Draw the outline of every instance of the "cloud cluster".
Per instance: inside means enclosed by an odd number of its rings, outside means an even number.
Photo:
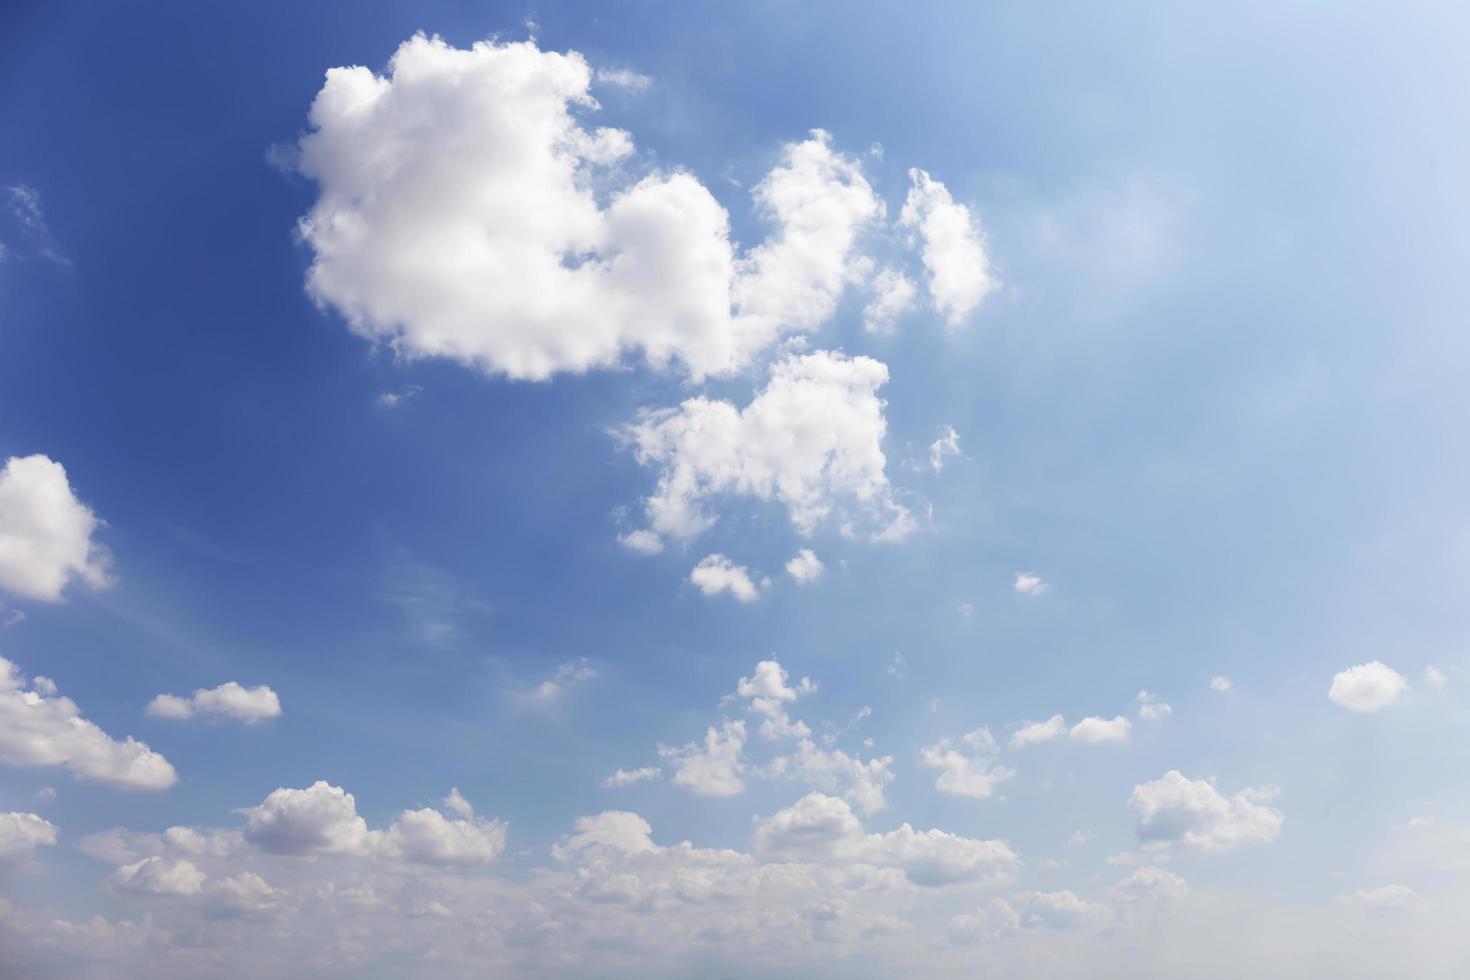
[[[200,715],[233,719],[252,725],[280,716],[282,712],[278,696],[269,686],[261,685],[248,689],[233,680],[211,689],[196,689],[189,699],[165,693],[157,695],[144,709],[148,715],[167,719],[184,720]]]
[[[941,770],[934,787],[943,793],[987,800],[993,795],[997,785],[1013,777],[1016,770],[991,764],[998,749],[994,739],[988,729],[980,728],[965,735],[957,741],[946,738],[920,749],[919,760],[921,766]]]
[[[1274,791],[1265,789],[1246,789],[1228,798],[1221,794],[1211,780],[1186,778],[1176,769],[1158,779],[1135,786],[1128,804],[1139,816],[1137,831],[1138,839],[1148,847],[1166,847],[1174,845],[1201,850],[1222,850],[1248,844],[1269,843],[1279,836],[1284,820],[1280,812],[1265,804],[1276,795]]]
[[[131,737],[121,742],[114,740],[95,724],[82,717],[76,703],[55,693],[55,685],[40,677],[29,687],[16,665],[0,657],[0,762],[18,766],[63,765],[79,778],[93,780],[125,789],[163,790],[173,785],[177,779],[174,768],[164,757]]]
[[[92,538],[103,522],[75,496],[63,466],[44,455],[9,458],[0,473],[0,589],[22,598],[44,601],[59,601],[67,584],[78,579],[95,588],[108,585],[108,553]]]

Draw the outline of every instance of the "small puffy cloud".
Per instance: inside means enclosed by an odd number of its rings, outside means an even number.
[[[921,258],[928,274],[927,289],[934,309],[944,315],[951,326],[956,326],[995,288],[981,230],[967,207],[955,202],[946,187],[922,170],[914,169],[910,171],[912,185],[900,215],[899,224],[916,235],[922,243]]]
[[[257,874],[248,871],[214,880],[207,887],[207,905],[210,915],[215,917],[257,919],[268,917],[278,910],[282,895]]]
[[[618,431],[642,464],[660,469],[657,485],[644,504],[651,533],[687,541],[716,523],[708,505],[721,497],[744,496],[783,504],[798,532],[807,536],[825,522],[865,527],[874,538],[895,539],[909,534],[916,526],[910,511],[899,502],[886,474],[882,444],[886,431],[884,404],[876,392],[888,380],[887,366],[870,358],[819,351],[788,355],[773,365],[768,383],[745,408],[702,396],[688,399],[678,407],[643,412],[636,422]]]
[[[995,741],[988,729],[981,728],[968,733],[958,740],[943,738],[934,744],[920,748],[919,763],[922,767],[942,770],[935,783],[935,788],[943,793],[979,799],[989,799],[998,784],[1013,777],[1016,770],[992,765],[997,748]]]
[[[625,548],[636,553],[648,555],[659,554],[664,550],[664,544],[659,535],[646,529],[637,529],[620,536],[618,540]]]
[[[640,166],[629,132],[583,124],[598,107],[590,92],[595,75],[581,54],[541,51],[535,43],[480,42],[465,50],[419,34],[400,45],[382,76],[362,67],[331,69],[309,112],[310,131],[300,140],[295,166],[318,186],[318,198],[298,229],[313,255],[306,288],[319,304],[339,311],[353,331],[412,357],[443,357],[516,378],[535,379],[615,365],[634,355],[659,368],[679,361],[694,377],[737,371],[783,334],[811,330],[830,316],[849,280],[859,234],[883,209],[855,161],[834,150],[825,132],[782,147],[778,164],[753,189],[755,208],[773,227],[765,241],[741,254],[731,242],[727,212],[704,185],[688,172]],[[641,75],[616,69],[596,76],[603,84],[637,88]]]
[[[1136,835],[1145,845],[1159,847],[1173,845],[1202,850],[1222,850],[1242,845],[1271,842],[1279,835],[1284,819],[1280,812],[1266,805],[1276,793],[1262,789],[1246,789],[1226,799],[1209,779],[1191,780],[1175,769],[1157,780],[1135,786],[1128,805],[1140,816]]]
[[[90,508],[76,498],[62,465],[40,454],[25,457],[10,457],[0,472],[0,590],[23,598],[51,602],[59,601],[67,584],[78,579],[95,588],[108,585],[108,553],[92,537],[102,524]]]
[[[1232,681],[1229,677],[1221,675],[1217,675],[1211,678],[1210,685],[1211,690],[1220,693],[1224,693],[1230,691],[1233,685]]]
[[[532,701],[545,705],[553,703],[574,686],[597,677],[598,673],[587,658],[583,657],[576,661],[561,664],[554,673],[553,677],[543,682],[529,693]]]
[[[504,851],[508,829],[503,822],[474,819],[472,812],[459,819],[450,819],[431,807],[403,811],[384,834],[382,847],[391,856],[418,864],[468,866],[487,863]]]
[[[190,861],[173,857],[154,856],[120,867],[108,878],[109,885],[116,890],[138,894],[187,896],[198,894],[203,888],[207,876]]]
[[[45,684],[46,691],[27,688],[17,666],[0,657],[0,762],[18,766],[63,765],[79,778],[102,782],[122,789],[166,790],[178,780],[174,769],[163,756],[130,737],[121,742],[112,739],[95,724],[82,717],[76,704],[67,697],[56,696],[54,684]]]
[[[778,758],[771,766],[768,775],[803,781],[827,793],[841,792],[844,799],[868,814],[887,808],[886,788],[894,779],[891,755],[864,760],[858,756],[852,756],[839,749],[822,749],[809,739],[803,738],[798,744],[795,754]]]
[[[960,455],[959,434],[953,425],[947,425],[944,431],[929,447],[929,462],[932,469],[936,474],[942,471],[948,458]]]
[[[1426,685],[1432,688],[1444,688],[1448,683],[1448,677],[1445,672],[1433,665],[1424,667],[1423,678]]]
[[[806,584],[814,581],[822,575],[825,566],[810,548],[801,548],[795,556],[786,563],[785,568],[789,575],[799,583]]]
[[[282,712],[278,696],[269,686],[261,685],[248,689],[233,680],[212,689],[197,689],[189,699],[167,694],[159,694],[146,707],[146,713],[155,717],[181,720],[191,718],[196,714],[233,719],[252,725],[280,716]]]
[[[638,814],[626,811],[605,811],[595,816],[580,817],[574,822],[575,832],[553,848],[553,856],[565,862],[590,851],[609,850],[624,854],[652,853],[661,850],[651,839],[652,826]]]
[[[631,770],[624,770],[620,768],[602,781],[600,785],[604,788],[621,788],[641,782],[659,780],[662,775],[662,770],[658,767],[649,766]]]
[[[1095,716],[1086,717],[1071,728],[1070,735],[1073,740],[1088,743],[1116,742],[1126,740],[1133,726],[1127,717],[1119,715],[1110,720]]]
[[[672,779],[674,784],[684,787],[701,796],[731,796],[742,792],[745,786],[742,775],[746,768],[741,756],[746,739],[745,724],[740,721],[726,721],[719,728],[709,727],[703,743],[689,743],[680,747],[659,747],[660,756],[667,760],[674,771]]]
[[[1030,572],[1017,572],[1014,579],[1013,586],[1015,592],[1024,596],[1037,596],[1049,591],[1050,585],[1039,576]]]
[[[305,789],[279,788],[268,795],[261,804],[243,811],[247,819],[243,834],[246,841],[270,853],[300,855],[320,852],[353,853],[368,848],[371,839],[365,821],[356,813],[354,795],[321,779]]]
[[[47,820],[35,814],[26,812],[0,812],[0,868],[9,863],[18,863],[31,859],[37,846],[55,846],[58,838],[57,828]]]
[[[1333,677],[1328,696],[1335,703],[1356,712],[1372,713],[1395,704],[1410,689],[1407,680],[1401,675],[1381,662],[1373,661],[1346,669]]]
[[[789,673],[775,660],[759,661],[751,678],[742,677],[738,680],[736,692],[739,697],[751,699],[753,703],[763,700],[792,702],[803,696],[813,693],[818,687],[807,677],[802,677],[797,684],[791,686]]]
[[[598,69],[596,73],[596,81],[602,84],[635,92],[646,90],[653,80],[648,76],[626,68],[617,69]]]
[[[1401,884],[1391,884],[1371,889],[1360,890],[1338,896],[1337,901],[1341,904],[1352,907],[1377,911],[1410,909],[1422,906],[1424,902],[1413,889]]]
[[[874,277],[871,284],[872,297],[864,309],[863,318],[864,327],[869,333],[882,334],[891,332],[898,317],[913,307],[917,289],[913,282],[901,272],[892,268],[883,268]]]
[[[1172,715],[1172,707],[1158,695],[1141,689],[1136,698],[1139,718],[1145,720],[1158,720]]]
[[[1064,717],[1057,713],[1045,721],[1025,723],[1010,736],[1009,743],[1013,749],[1051,741],[1066,734],[1067,730]]]
[[[759,597],[759,590],[752,580],[746,567],[736,565],[722,554],[714,553],[701,560],[690,573],[689,579],[705,596],[714,596],[726,591],[742,603],[755,602]]]

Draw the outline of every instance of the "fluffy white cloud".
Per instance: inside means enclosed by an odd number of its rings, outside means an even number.
[[[118,868],[109,878],[109,885],[120,891],[159,895],[196,895],[202,890],[207,877],[191,862],[184,859],[154,856]]]
[[[1230,678],[1222,675],[1217,675],[1211,678],[1210,685],[1211,690],[1221,693],[1229,692],[1233,685]]]
[[[674,771],[673,782],[703,796],[730,796],[742,792],[745,784],[741,777],[746,768],[741,756],[746,738],[745,724],[740,721],[726,721],[718,729],[712,726],[708,729],[703,743],[689,743],[680,747],[659,746],[660,755],[669,762]]]
[[[1395,704],[1408,691],[1409,685],[1404,677],[1381,662],[1373,661],[1346,669],[1334,676],[1327,696],[1335,703],[1357,712],[1374,712]]]
[[[804,738],[810,734],[810,729],[800,721],[793,722],[786,713],[785,705],[815,691],[817,686],[807,677],[802,677],[799,683],[793,686],[788,683],[789,675],[776,660],[759,661],[751,678],[741,677],[737,683],[736,697],[749,699],[749,710],[762,715],[764,719],[759,730],[762,736],[771,740],[792,737]]]
[[[1017,572],[1014,579],[1013,586],[1015,592],[1021,595],[1030,596],[1041,595],[1050,589],[1050,585],[1039,576],[1030,572]]]
[[[912,185],[900,215],[900,225],[916,234],[922,241],[922,260],[928,274],[927,287],[934,309],[945,315],[952,326],[958,325],[985,297],[995,286],[981,231],[967,207],[955,202],[946,187],[921,169],[910,170]]]
[[[1136,698],[1138,706],[1138,717],[1144,720],[1158,720],[1170,716],[1173,708],[1158,695],[1141,689]]]
[[[261,804],[243,811],[247,818],[243,834],[246,841],[268,852],[295,855],[319,852],[358,852],[368,848],[371,840],[365,820],[357,815],[354,795],[321,779],[306,789],[277,788]]]
[[[707,556],[698,563],[690,574],[689,579],[706,597],[728,592],[741,603],[755,602],[759,597],[759,591],[745,566],[736,565],[722,554],[715,553]]]
[[[795,556],[786,563],[785,568],[789,575],[799,583],[806,584],[814,581],[822,575],[825,566],[810,548],[801,548]]]
[[[1071,728],[1070,735],[1073,740],[1088,743],[1124,741],[1128,738],[1132,725],[1127,717],[1119,715],[1110,720],[1095,716],[1086,717]]]
[[[662,770],[657,767],[650,766],[631,770],[624,770],[620,768],[601,782],[602,788],[622,788],[640,782],[658,780],[662,775]]]
[[[1064,716],[1057,714],[1044,721],[1026,723],[1012,734],[1009,740],[1010,747],[1018,748],[1051,741],[1064,735],[1067,731]]]
[[[868,814],[887,808],[886,788],[894,779],[891,756],[882,756],[866,760],[848,754],[840,749],[822,749],[809,739],[802,738],[793,755],[778,757],[769,768],[768,774],[776,777],[800,780],[829,793],[840,791],[845,799]]]
[[[774,224],[770,238],[742,256],[731,245],[726,212],[699,180],[684,172],[637,172],[630,134],[613,128],[588,129],[580,119],[598,107],[588,92],[594,74],[580,54],[540,51],[534,43],[478,43],[467,51],[418,35],[400,46],[382,77],[363,67],[331,69],[309,113],[310,131],[300,142],[297,166],[319,186],[319,197],[299,229],[314,254],[307,287],[317,302],[337,309],[359,335],[388,342],[405,355],[446,357],[521,379],[611,365],[633,352],[659,367],[678,359],[696,376],[735,370],[784,332],[809,329],[829,317],[846,282],[858,233],[883,211],[856,162],[834,151],[825,132],[783,148],[779,164],[753,189],[757,210]],[[612,84],[635,76],[609,72],[601,79]]]
[[[269,686],[261,685],[248,689],[233,680],[212,689],[196,689],[190,699],[167,694],[159,694],[146,707],[146,713],[152,716],[173,719],[187,719],[197,714],[230,718],[253,725],[279,716],[282,712],[278,696]]]
[[[740,495],[782,503],[799,533],[809,534],[825,521],[836,520],[845,528],[862,523],[875,538],[901,538],[916,527],[911,514],[897,499],[886,475],[882,443],[886,430],[884,404],[876,392],[889,378],[886,366],[869,358],[820,351],[788,356],[773,365],[769,382],[745,408],[703,397],[688,399],[679,408],[644,412],[636,422],[620,430],[641,463],[661,469],[657,485],[644,505],[651,532],[685,540],[699,535],[715,522],[706,505],[721,496]]]
[[[46,601],[59,601],[67,584],[76,578],[96,588],[108,585],[108,554],[92,537],[103,522],[75,496],[62,465],[38,453],[30,456],[9,458],[0,473],[0,589],[24,598]]]
[[[661,553],[664,549],[664,544],[659,535],[646,529],[637,529],[620,536],[618,541],[629,550],[637,553],[650,555]]]
[[[1020,859],[1003,841],[969,839],[937,830],[916,831],[907,823],[886,834],[867,834],[846,800],[813,792],[796,803],[757,823],[752,850],[762,857],[788,861],[827,864],[855,863],[900,868],[911,882],[925,887],[961,883],[995,885],[1013,881],[1020,869]]]
[[[0,866],[29,859],[37,846],[55,846],[59,833],[54,825],[36,814],[25,812],[0,812]]]
[[[871,333],[881,334],[891,332],[896,320],[914,305],[916,290],[914,283],[900,271],[890,268],[882,268],[872,280],[872,297],[864,310],[863,318],[865,329]]]
[[[1191,780],[1174,769],[1157,780],[1135,786],[1128,805],[1140,816],[1137,831],[1139,841],[1152,846],[1179,845],[1200,850],[1219,850],[1247,844],[1270,843],[1279,835],[1284,819],[1282,813],[1264,804],[1275,795],[1274,790],[1246,789],[1226,799],[1209,779]]]
[[[922,767],[942,770],[934,785],[940,792],[985,800],[993,795],[996,785],[1014,776],[1016,770],[992,765],[997,746],[988,729],[980,728],[963,736],[958,742],[945,738],[920,750],[919,762]]]
[[[943,433],[929,447],[929,462],[932,469],[936,474],[943,470],[947,458],[960,455],[959,434],[953,425],[948,425]]]
[[[82,717],[75,703],[66,697],[52,696],[35,689],[27,690],[25,680],[16,665],[0,657],[0,762],[18,766],[63,765],[80,778],[94,780],[125,789],[163,790],[177,782],[176,772],[163,756],[130,737],[118,743],[96,725]],[[46,687],[54,696],[55,686],[47,683]]]
[[[474,819],[472,812],[463,819],[450,819],[431,807],[414,810],[404,810],[388,829],[382,843],[389,854],[400,859],[421,864],[466,866],[487,863],[504,851],[508,830],[503,822]]]

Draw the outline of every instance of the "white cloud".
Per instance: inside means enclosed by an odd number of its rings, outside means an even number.
[[[922,260],[928,274],[927,287],[934,309],[946,316],[951,326],[958,326],[995,286],[981,231],[966,206],[954,202],[946,187],[921,170],[914,169],[910,171],[912,185],[899,218],[900,226],[915,232],[922,241]]]
[[[1408,690],[1409,685],[1403,676],[1379,661],[1373,661],[1346,669],[1333,677],[1328,696],[1333,702],[1356,712],[1375,712],[1396,703]]]
[[[700,396],[685,401],[676,409],[643,412],[638,421],[620,430],[641,463],[660,467],[659,482],[644,504],[651,532],[689,540],[715,523],[706,506],[716,497],[739,495],[784,504],[796,529],[806,536],[827,520],[866,526],[875,538],[902,538],[916,526],[910,512],[898,502],[886,475],[882,442],[887,428],[877,391],[889,378],[886,366],[869,358],[819,351],[802,355],[788,355],[773,365],[767,386],[744,408]]]
[[[596,80],[601,83],[631,91],[642,91],[648,88],[653,80],[648,76],[623,67],[619,69],[599,69],[596,73]]]
[[[1138,717],[1144,720],[1158,720],[1172,715],[1172,707],[1158,695],[1141,689],[1136,698],[1138,706]]]
[[[1423,676],[1426,685],[1432,688],[1444,688],[1448,683],[1448,677],[1445,672],[1433,665],[1424,667]]]
[[[1230,678],[1222,675],[1217,675],[1211,678],[1210,685],[1211,690],[1221,693],[1227,692],[1231,690],[1233,685]]]
[[[574,686],[597,677],[598,673],[587,658],[583,657],[576,661],[562,664],[557,668],[552,678],[544,681],[530,692],[529,696],[533,702],[548,705],[554,702]]]
[[[863,320],[865,329],[871,333],[882,334],[891,332],[898,317],[909,310],[914,304],[916,288],[913,282],[900,271],[886,267],[878,271],[871,284],[873,296],[864,309]]]
[[[657,767],[650,766],[631,770],[624,770],[620,768],[601,782],[602,788],[622,788],[643,781],[651,781],[660,779],[663,771]]]
[[[456,785],[441,801],[446,809],[463,818],[473,818],[475,809],[461,793]]]
[[[1073,740],[1088,743],[1124,741],[1128,738],[1132,725],[1127,717],[1119,715],[1110,720],[1095,716],[1086,717],[1071,728],[1070,735]]]
[[[261,685],[248,689],[233,680],[212,689],[196,689],[190,699],[167,694],[159,694],[146,706],[145,713],[157,717],[182,720],[197,714],[226,717],[253,725],[280,716],[282,712],[278,696],[269,686]]]
[[[637,529],[620,536],[618,541],[629,550],[637,553],[649,555],[661,553],[664,549],[664,544],[659,535],[646,529]]]
[[[459,819],[450,819],[431,807],[414,810],[403,810],[384,835],[383,845],[387,853],[400,859],[421,864],[466,866],[487,863],[502,853],[506,845],[507,829],[503,822],[474,819],[472,812]]]
[[[828,793],[841,792],[844,798],[868,815],[887,808],[886,788],[894,779],[891,755],[864,760],[857,756],[851,756],[839,749],[820,749],[811,740],[803,738],[798,744],[796,754],[777,758],[770,768],[769,775],[800,780]]]
[[[1410,909],[1422,906],[1424,903],[1414,890],[1402,884],[1390,884],[1371,889],[1360,890],[1338,896],[1337,901],[1342,905],[1371,910],[1391,910]]]
[[[784,332],[811,329],[830,316],[846,282],[857,235],[883,211],[856,162],[834,151],[825,132],[782,148],[780,163],[754,188],[755,205],[775,226],[768,240],[740,256],[730,242],[727,213],[695,176],[638,167],[631,136],[619,129],[584,127],[581,119],[598,108],[588,91],[594,75],[581,55],[540,51],[534,43],[478,43],[467,51],[419,35],[401,44],[382,77],[363,67],[331,69],[309,113],[310,131],[300,142],[297,167],[318,184],[319,198],[299,228],[314,255],[307,286],[315,300],[342,313],[355,333],[391,343],[402,355],[447,357],[510,377],[535,379],[615,364],[628,354],[639,354],[656,367],[680,360],[694,376],[735,371]],[[637,86],[637,75],[613,70],[599,76],[604,83]]]
[[[121,743],[112,739],[95,724],[81,717],[76,704],[66,697],[50,696],[37,689],[28,690],[17,666],[0,657],[0,762],[19,766],[64,765],[76,776],[127,789],[163,790],[177,782],[176,772],[163,756],[130,737]]]
[[[690,574],[689,579],[705,596],[713,596],[727,591],[741,603],[755,602],[759,597],[759,590],[751,579],[746,566],[737,566],[722,554],[715,553],[707,556],[698,563]]]
[[[1190,780],[1174,769],[1157,780],[1135,786],[1128,805],[1139,814],[1138,839],[1150,846],[1180,845],[1187,848],[1206,850],[1220,850],[1247,844],[1270,843],[1279,835],[1284,819],[1282,813],[1264,804],[1275,795],[1273,790],[1246,789],[1226,799],[1209,779]]]
[[[911,882],[924,887],[963,883],[994,886],[1014,880],[1020,870],[1020,860],[1003,841],[969,839],[937,830],[916,831],[907,823],[886,834],[867,834],[846,800],[812,792],[796,803],[757,823],[752,848],[757,855],[770,859],[821,864],[867,864],[900,868]]]
[[[356,813],[354,795],[320,779],[306,789],[277,788],[260,805],[242,811],[248,818],[242,835],[247,842],[271,853],[298,855],[320,852],[352,853],[367,849],[371,840],[365,821]]]
[[[1187,897],[1189,890],[1187,883],[1177,875],[1157,867],[1142,867],[1109,889],[1109,899],[1115,910],[1127,914],[1143,914],[1163,911],[1181,902]]]
[[[190,861],[183,859],[154,856],[118,868],[108,879],[110,886],[120,891],[142,894],[187,896],[198,894],[202,889],[207,877]]]
[[[1019,594],[1027,596],[1037,596],[1047,592],[1051,586],[1039,576],[1030,572],[1017,572],[1014,579],[1013,588]]]
[[[92,537],[102,523],[74,494],[62,465],[41,454],[10,458],[0,472],[0,589],[24,598],[43,601],[59,601],[67,584],[77,578],[94,588],[109,585],[107,552]]]
[[[37,846],[55,846],[58,838],[57,828],[47,820],[35,814],[26,812],[0,812],[0,866],[30,860]]]
[[[825,566],[810,548],[803,548],[784,565],[789,575],[799,583],[806,584],[814,581],[822,575]]]
[[[941,472],[948,457],[960,455],[959,434],[953,425],[948,425],[943,433],[929,446],[929,463],[935,473]]]
[[[743,792],[744,782],[741,777],[746,768],[741,756],[746,738],[746,729],[742,721],[725,721],[719,729],[712,726],[708,729],[703,744],[689,743],[681,747],[659,747],[659,754],[669,762],[674,771],[672,782],[703,796],[730,796]]]
[[[806,676],[795,686],[788,685],[789,675],[776,660],[759,661],[751,678],[741,677],[737,683],[736,696],[749,700],[748,709],[763,716],[764,720],[759,730],[761,735],[768,740],[792,737],[803,738],[810,735],[810,729],[800,721],[793,722],[786,713],[785,705],[815,691],[817,686]]]
[[[1057,714],[1042,722],[1027,722],[1010,736],[1009,743],[1013,749],[1051,741],[1067,733],[1065,721],[1062,715]]]
[[[992,766],[997,747],[988,729],[980,728],[965,735],[958,741],[943,737],[937,743],[921,748],[918,763],[925,768],[941,769],[941,773],[935,783],[935,788],[943,793],[985,800],[993,795],[996,785],[1014,776],[1015,770],[1000,766]]]
[[[376,401],[379,406],[385,408],[396,408],[423,393],[423,385],[410,384],[398,390],[380,393],[377,397]]]

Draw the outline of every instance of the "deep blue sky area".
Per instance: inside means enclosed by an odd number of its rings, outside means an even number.
[[[178,772],[167,790],[128,789],[0,744],[0,812],[35,813],[59,832],[8,863],[0,825],[0,915],[18,976],[257,975],[305,962],[327,975],[876,976],[895,961],[922,975],[1357,976],[1411,950],[1415,976],[1456,976],[1470,951],[1448,928],[1470,900],[1470,736],[1466,416],[1470,17],[1452,4],[480,3],[11,3],[0,12],[0,460],[45,455],[96,518],[111,581],[41,597],[0,577],[0,657],[47,678],[111,739],[144,741]],[[736,370],[706,379],[638,356],[534,381],[370,338],[305,284],[321,249],[297,224],[325,198],[328,178],[293,164],[328,68],[359,65],[379,74],[417,31],[456,47],[517,42],[586,58],[597,103],[572,109],[580,126],[625,129],[634,146],[598,205],[646,174],[689,174],[725,208],[738,255],[775,234],[751,192],[815,128],[857,166],[884,210],[863,239],[878,266],[903,262],[919,292],[891,333],[865,330],[873,267],[848,266],[848,285],[793,352],[774,342]],[[897,542],[824,519],[806,533],[780,498],[726,488],[706,500],[714,526],[646,556],[624,546],[661,474],[628,443],[638,413],[701,397],[745,406],[803,350],[883,361],[881,481],[917,523]],[[797,862],[764,824],[815,795],[879,836],[909,825],[1013,848],[1020,863],[995,881],[932,884],[900,862],[896,890],[831,882],[886,864],[852,843]],[[941,181],[983,249],[994,288],[949,323],[903,219],[913,167]],[[748,851],[768,891],[700,906],[667,852],[577,850],[578,817],[636,812],[659,844]],[[768,659],[818,687],[773,703],[810,727],[812,750],[887,761],[882,805],[865,809],[846,769],[793,775],[795,744],[756,734],[764,715],[736,686]],[[320,781],[351,792],[370,839],[295,858],[255,829],[271,793]],[[424,859],[390,829],[456,787],[476,808],[463,833],[506,833],[488,864]],[[283,710],[259,724],[223,717],[160,718],[149,702],[231,682],[273,689]],[[725,720],[746,722],[739,793],[684,779],[678,749]],[[37,922],[99,915],[154,928],[144,954],[111,934],[65,960],[49,959]],[[96,836],[117,827],[153,840],[170,826],[244,830],[243,858],[135,842],[109,862]],[[715,553],[749,569],[759,598],[704,593],[690,570]],[[371,938],[352,937],[321,888],[375,888]],[[466,187],[440,187],[447,222],[473,213],[494,169],[467,169]],[[931,759],[937,746],[994,779],[983,793],[953,791]],[[385,161],[477,152],[472,144],[426,138],[383,151]],[[248,868],[275,896],[243,913],[220,896]],[[1142,801],[1175,769],[1190,783],[1153,824]],[[1012,743],[1021,726],[1061,714],[1066,726],[1047,744]],[[1127,717],[1125,735],[1089,745],[1074,723]],[[784,569],[801,547],[821,558],[822,575],[803,585]],[[1339,696],[1334,677],[1368,663],[1373,692]],[[508,295],[521,285],[466,266],[467,288]],[[1139,870],[1163,898],[1129,905],[1121,880]],[[610,790],[608,774],[644,767],[660,776]],[[931,446],[953,427],[960,451],[931,466]],[[799,864],[825,885],[770,884]],[[587,898],[634,879],[642,897]],[[0,536],[29,533],[0,506]],[[639,952],[661,917],[672,939]]]

